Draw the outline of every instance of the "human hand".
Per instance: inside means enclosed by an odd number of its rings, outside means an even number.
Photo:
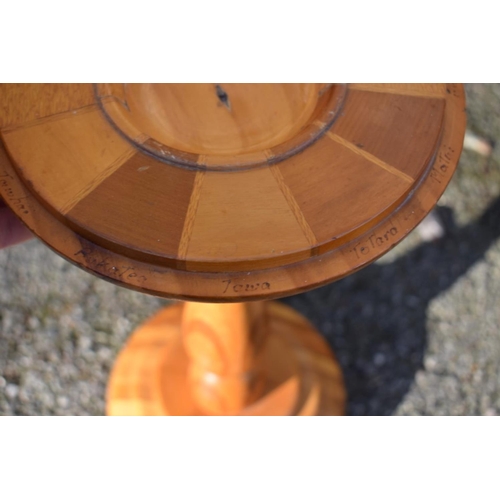
[[[5,204],[0,197],[0,249],[2,249],[25,241],[33,237],[33,235]]]

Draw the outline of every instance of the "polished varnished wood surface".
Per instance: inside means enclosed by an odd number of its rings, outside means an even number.
[[[222,87],[209,84],[182,84],[160,85],[129,84],[124,90],[111,86],[104,86],[103,93],[109,95],[121,94],[128,107],[115,106],[111,112],[110,103],[116,104],[116,98],[104,102],[109,113],[121,126],[125,125],[128,130],[135,128],[137,132],[146,134],[152,139],[176,149],[198,155],[234,156],[243,153],[257,153],[273,147],[296,135],[311,118],[315,110],[321,88],[319,84],[291,85],[264,84],[259,86],[251,85],[226,84]]]
[[[345,410],[346,393],[340,368],[323,338],[302,316],[283,304],[272,302],[251,304],[178,304],[162,310],[138,329],[132,336],[115,363],[108,386],[107,397],[107,415],[343,415]]]
[[[239,301],[294,294],[342,277],[370,263],[398,243],[428,213],[443,192],[458,162],[465,130],[464,96],[461,84],[236,85],[140,86],[102,85],[0,85],[0,193],[20,218],[55,250],[78,265],[113,282],[158,295],[209,301]]]

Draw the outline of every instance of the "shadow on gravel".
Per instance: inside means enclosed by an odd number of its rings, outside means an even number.
[[[312,291],[282,300],[306,316],[323,334],[333,349],[343,369],[348,395],[347,415],[388,415],[393,413],[408,391],[417,371],[422,368],[427,341],[426,320],[426,311],[430,301],[448,288],[482,257],[494,240],[500,236],[500,197],[484,213],[480,219],[463,228],[456,228],[451,210],[447,208],[436,208],[437,214],[445,228],[445,236],[436,241],[425,243],[390,264],[374,264],[340,281]]]

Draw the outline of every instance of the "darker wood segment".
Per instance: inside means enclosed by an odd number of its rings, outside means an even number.
[[[442,127],[445,105],[445,99],[425,98],[411,96],[349,90],[342,114],[332,128],[332,132],[342,137],[394,167],[400,170],[416,180],[423,172],[434,154]]]
[[[287,163],[278,166],[285,181],[292,193],[320,245],[329,244],[365,225],[370,221],[376,221],[378,216],[389,208],[394,202],[399,200],[411,187],[408,183],[330,139],[326,138],[312,146],[302,154],[290,159]]]
[[[196,172],[182,169],[160,162],[145,154],[138,153],[127,161],[113,174],[105,180],[83,199],[68,213],[68,217],[79,226],[104,239],[122,246],[126,250],[137,250],[146,256],[173,259],[177,258],[179,244],[190,199]]]
[[[95,103],[94,91],[91,84],[0,84],[0,128],[20,126],[38,119],[81,108]]]

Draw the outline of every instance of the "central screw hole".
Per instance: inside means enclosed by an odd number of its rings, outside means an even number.
[[[217,96],[220,102],[229,109],[231,108],[228,95],[227,94],[222,88],[220,85],[216,85],[215,88]]]

